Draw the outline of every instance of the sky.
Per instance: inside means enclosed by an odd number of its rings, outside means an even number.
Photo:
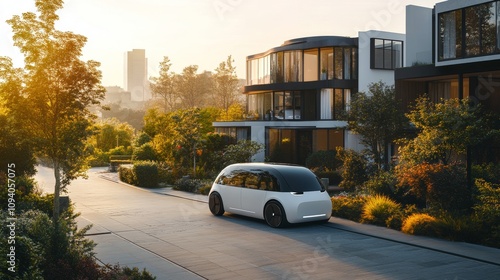
[[[203,71],[214,71],[230,54],[234,60],[238,77],[245,79],[245,62],[247,56],[263,52],[278,46],[290,39],[313,36],[341,36],[358,37],[358,31],[377,30],[405,33],[405,6],[413,5],[431,8],[441,0],[292,0],[65,0],[63,8],[58,11],[59,19],[56,24],[56,29],[63,31],[70,31],[87,37],[87,43],[84,48],[82,59],[100,61],[103,77],[102,82],[103,86],[117,86],[124,87],[124,57],[126,52],[135,49],[145,49],[148,60],[148,77],[158,77],[158,66],[164,56],[168,56],[172,64],[171,70],[180,74],[184,68],[191,65],[198,65],[199,73]],[[5,21],[26,11],[35,12],[35,0],[0,0],[0,56],[11,57],[17,67],[22,67],[23,58],[12,42],[12,29]]]

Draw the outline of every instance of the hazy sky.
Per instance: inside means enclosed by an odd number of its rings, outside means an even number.
[[[125,52],[134,49],[145,49],[148,60],[148,76],[157,76],[159,63],[165,55],[171,59],[173,72],[181,73],[183,68],[190,65],[199,65],[199,72],[206,70],[212,71],[231,54],[234,59],[239,78],[245,78],[245,60],[248,55],[259,53],[280,45],[286,40],[303,37],[323,35],[332,35],[357,37],[357,32],[375,29],[379,30],[405,33],[405,6],[410,5],[431,7],[442,0],[312,0],[308,1],[300,0],[65,0],[64,7],[57,13],[60,17],[56,27],[60,31],[69,31],[86,36],[88,41],[84,49],[83,60],[91,59],[101,62],[104,86],[123,86]],[[5,21],[26,11],[35,11],[34,0],[0,0],[0,56],[8,56],[14,59],[16,66],[22,66],[22,57],[12,43],[12,31]]]

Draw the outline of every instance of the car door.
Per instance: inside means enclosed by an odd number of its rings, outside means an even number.
[[[266,201],[267,192],[266,187],[270,184],[263,180],[262,172],[261,170],[257,171],[254,170],[249,172],[246,178],[244,187],[241,194],[241,202],[243,210],[246,212],[246,215],[258,218],[263,218],[263,211],[264,205]]]

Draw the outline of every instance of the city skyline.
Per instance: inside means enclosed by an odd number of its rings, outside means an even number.
[[[126,82],[123,77],[124,65],[123,54],[133,49],[145,49],[148,60],[148,71],[149,77],[158,75],[158,63],[167,55],[172,63],[172,71],[179,73],[188,65],[199,65],[199,72],[212,71],[230,55],[234,58],[238,78],[245,79],[245,62],[246,56],[280,45],[286,40],[303,37],[326,35],[335,35],[357,37],[357,31],[376,30],[405,33],[405,5],[432,7],[441,0],[399,0],[385,1],[355,0],[348,4],[344,4],[328,0],[319,0],[307,2],[297,0],[289,1],[262,1],[222,0],[208,1],[196,0],[185,2],[178,0],[158,0],[140,1],[136,0],[76,1],[67,0],[58,14],[60,18],[56,24],[58,30],[69,31],[86,36],[88,40],[83,52],[82,59],[100,61],[103,75],[102,84],[106,86],[118,86],[126,88]],[[12,32],[10,27],[5,21],[24,12],[35,11],[34,0],[10,1],[0,0],[3,4],[0,14],[0,56],[10,56],[18,68],[22,66],[23,58],[16,47],[12,46]]]

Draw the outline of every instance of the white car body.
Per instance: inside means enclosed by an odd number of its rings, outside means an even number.
[[[265,220],[270,226],[279,227],[289,223],[299,223],[313,221],[326,221],[331,217],[332,206],[330,197],[318,178],[307,168],[298,166],[278,164],[260,163],[244,163],[231,165],[222,170],[213,184],[209,196],[209,207],[214,215],[222,215],[225,211],[233,213]],[[272,219],[281,214],[286,218],[281,221],[271,222]],[[269,204],[273,204],[274,210],[269,208],[266,218],[266,208]],[[281,210],[285,213],[280,214]]]

